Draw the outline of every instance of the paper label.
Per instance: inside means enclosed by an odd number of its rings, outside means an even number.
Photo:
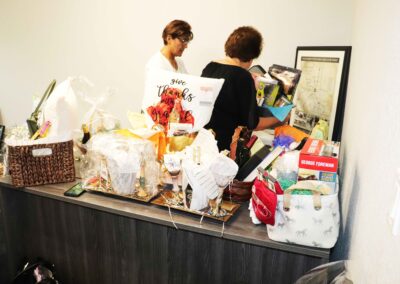
[[[34,157],[47,156],[52,155],[52,149],[50,148],[43,148],[41,149],[34,149],[32,150],[32,154]]]

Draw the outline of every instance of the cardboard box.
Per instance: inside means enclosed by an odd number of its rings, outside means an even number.
[[[300,153],[299,160],[298,180],[318,180],[326,182],[331,187],[334,189],[336,185],[340,144],[339,142],[321,140],[309,138]]]

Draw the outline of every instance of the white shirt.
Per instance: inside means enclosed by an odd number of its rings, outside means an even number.
[[[158,51],[157,53],[152,56],[149,60],[146,65],[146,72],[150,69],[160,69],[179,73],[183,73],[187,74],[188,73],[184,65],[183,61],[179,58],[175,58],[178,68],[176,69],[172,66],[168,60],[161,52],[162,51]]]

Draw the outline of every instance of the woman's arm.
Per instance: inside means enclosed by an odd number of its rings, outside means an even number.
[[[259,131],[257,130],[262,130],[275,127],[276,126],[281,123],[277,118],[273,117],[260,117],[259,120],[259,122],[257,126],[254,130]]]
[[[277,118],[273,117],[259,117],[259,122],[257,126],[254,130],[259,131],[257,130],[262,130],[270,128],[274,128],[274,127],[283,125],[288,123],[289,119],[290,119],[290,115],[288,115],[283,122],[279,121]]]

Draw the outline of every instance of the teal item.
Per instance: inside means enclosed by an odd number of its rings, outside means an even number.
[[[297,182],[295,181],[294,181],[287,179],[280,179],[278,180],[283,190],[285,190],[289,188],[291,186]]]
[[[289,105],[278,107],[267,106],[266,108],[270,111],[272,115],[282,122],[288,115],[294,106],[293,104],[289,104]]]

